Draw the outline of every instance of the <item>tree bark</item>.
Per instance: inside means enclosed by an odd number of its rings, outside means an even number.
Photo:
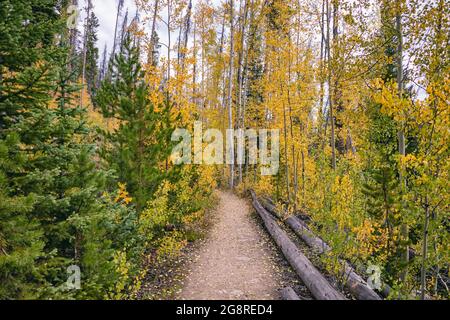
[[[428,253],[428,231],[430,218],[429,209],[428,196],[426,196],[425,205],[425,218],[424,225],[422,251],[421,275],[421,300],[425,300],[426,290],[426,261]]]
[[[336,147],[335,128],[334,109],[334,105],[332,93],[333,89],[331,87],[332,80],[333,78],[331,54],[330,39],[330,11],[329,0],[326,0],[327,27],[327,32],[326,49],[328,53],[328,91],[329,113],[329,117],[331,124],[331,138],[332,160],[332,166],[333,170],[336,170]]]
[[[228,99],[228,107],[229,129],[233,131],[233,121],[232,100],[233,78],[233,72],[234,50],[234,1],[230,0],[230,50],[229,73]],[[234,136],[233,134],[227,138],[232,141],[229,141],[230,151],[229,149],[230,155],[230,188],[233,189],[234,187]]]
[[[154,10],[152,24],[150,38],[150,45],[148,55],[148,61],[152,66],[154,63],[153,58],[154,56],[155,40],[156,23],[158,11],[159,9],[159,0],[156,0],[154,6]]]
[[[167,16],[168,14],[167,21],[168,43],[167,50],[168,57],[167,62],[168,63],[167,70],[167,81],[168,83],[170,79],[171,69],[171,12],[172,10],[171,5],[171,1],[169,0],[167,2]],[[167,95],[169,95],[169,87],[167,90]]]
[[[192,0],[190,0],[188,6],[185,20],[185,24],[181,27],[180,26],[180,30],[178,42],[178,63],[179,67],[181,64],[181,69],[184,73],[185,63],[185,59],[188,42],[189,32],[190,34],[191,22],[192,4]]]
[[[281,290],[281,296],[283,300],[302,300],[291,287],[286,287]]]
[[[399,98],[401,99],[403,95],[403,42],[402,23],[401,4],[402,0],[397,0],[396,21],[396,30],[398,38],[397,59],[397,72],[398,94]],[[404,242],[403,254],[403,258],[405,265],[405,269],[401,276],[401,280],[405,281],[407,277],[407,266],[409,262],[409,249],[407,244],[408,240],[408,226],[404,223],[403,223],[400,230],[403,244]],[[404,134],[403,128],[400,128],[398,135],[398,140],[399,152],[400,156],[405,158],[406,154],[405,135]],[[404,170],[403,165],[400,169],[399,177],[402,193],[406,192],[406,180],[404,176]]]
[[[245,33],[247,21],[248,5],[248,0],[246,0],[243,7],[241,10],[239,19],[240,23],[239,30],[240,28],[240,45],[238,55],[238,71],[237,78],[238,88],[237,92],[238,114],[237,120],[239,129],[244,129],[243,124],[243,92],[243,75],[244,71],[243,60],[246,53],[244,49],[245,41]],[[238,180],[241,184],[243,179],[242,170],[242,161],[239,161],[238,166],[239,178]],[[245,146],[244,151],[245,153]]]
[[[91,0],[88,0],[87,9],[87,14],[85,22],[84,30],[83,45],[83,52],[82,73],[82,88],[80,92],[80,107],[83,107],[83,96],[85,89],[84,87],[86,74],[86,69],[87,49],[87,32],[90,15],[92,7],[92,3]]]
[[[124,1],[123,0],[119,0],[118,6],[117,9],[115,27],[113,43],[112,56],[113,58],[114,56],[117,43],[117,34],[119,18],[121,14],[121,12],[123,5]]]
[[[286,107],[283,99],[282,105],[283,109],[283,127],[285,147],[284,153],[285,157],[285,171],[286,187],[286,191],[288,198],[289,206],[291,203],[291,197],[290,182],[289,175],[290,177],[288,150],[287,122]],[[283,85],[281,85],[281,93],[283,97]]]
[[[115,51],[117,44],[117,34],[119,18],[121,14],[121,12],[124,2],[124,0],[119,0],[118,7],[117,5],[117,10],[115,26],[114,36],[112,52],[110,58],[110,62],[114,61],[113,60],[115,55]],[[110,64],[107,71],[108,79],[110,75],[110,68],[112,67],[111,63]]]

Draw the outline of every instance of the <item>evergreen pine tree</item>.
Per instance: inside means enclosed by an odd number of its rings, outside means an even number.
[[[29,214],[32,210],[34,202],[34,194],[29,194],[25,196],[19,195],[14,195],[15,191],[11,187],[5,172],[17,174],[20,174],[25,160],[22,154],[10,152],[18,142],[18,135],[10,135],[4,140],[0,140],[0,279],[1,283],[0,290],[0,299],[31,298],[27,293],[29,285],[28,280],[33,274],[37,272],[35,261],[43,255],[43,235],[36,220]]]
[[[40,226],[39,219],[32,213],[38,197],[33,190],[28,190],[22,182],[33,173],[27,167],[28,161],[35,153],[36,140],[30,132],[34,126],[22,132],[20,123],[34,119],[35,125],[52,118],[46,107],[51,99],[50,93],[55,90],[51,80],[55,74],[50,64],[59,58],[61,50],[53,45],[59,30],[59,19],[55,2],[41,0],[17,1],[4,0],[0,7],[0,33],[5,36],[0,37],[0,191],[0,279],[1,285],[0,298],[31,298],[33,286],[37,283],[29,280],[38,274],[36,260],[44,256],[44,244],[43,231]]]
[[[30,0],[26,1],[5,1],[0,8],[0,30],[9,36],[0,40],[1,66],[0,109],[0,230],[0,298],[58,298],[79,297],[104,298],[105,292],[114,287],[119,277],[114,264],[114,254],[119,251],[137,252],[131,256],[139,260],[139,244],[135,212],[100,198],[108,173],[98,169],[93,161],[96,146],[88,141],[90,130],[86,120],[86,111],[75,104],[80,87],[76,85],[77,71],[69,67],[71,60],[67,29],[58,12],[64,12],[59,1]],[[79,265],[83,273],[83,288],[79,291],[69,291],[64,285],[67,279],[67,267],[73,264]],[[33,22],[24,28],[27,21]]]
[[[122,52],[115,56],[113,67],[112,81],[104,81],[96,97],[95,102],[103,111],[105,117],[116,119],[121,124],[114,132],[110,133],[105,155],[107,159],[118,173],[119,181],[127,183],[129,191],[136,199],[138,211],[140,211],[157,188],[160,182],[170,174],[165,163],[171,151],[170,144],[170,138],[174,128],[174,124],[177,119],[172,119],[171,112],[172,107],[169,101],[161,105],[155,106],[150,99],[150,87],[144,80],[144,74],[140,61],[140,50],[135,45],[131,36],[128,32],[124,40]]]

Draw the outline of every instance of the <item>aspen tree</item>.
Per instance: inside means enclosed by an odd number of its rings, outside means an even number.
[[[230,53],[229,60],[228,89],[228,127],[230,131],[234,129],[233,120],[233,116],[232,93],[233,87],[234,49],[234,0],[230,0],[229,4],[230,8]],[[230,135],[228,137],[229,141],[229,145],[230,169],[230,188],[233,189],[234,187],[234,164],[235,160],[234,151],[234,136]]]
[[[332,166],[333,170],[336,170],[336,143],[335,120],[335,108],[333,90],[332,86],[333,80],[333,70],[332,59],[335,59],[335,52],[331,55],[330,30],[330,25],[331,13],[329,0],[326,0],[327,31],[326,44],[327,49],[328,63],[328,93],[329,115],[329,120],[331,124],[331,138],[332,160]]]
[[[402,19],[402,14],[403,0],[396,0],[396,31],[398,39],[397,40],[397,74],[398,94],[400,101],[403,97],[403,86],[404,88],[403,79],[403,42]],[[407,276],[407,272],[409,259],[409,247],[407,243],[409,238],[408,233],[409,233],[407,224],[403,223],[401,227],[402,241],[404,242],[403,247],[403,258],[405,265],[405,271],[403,272],[401,277],[404,282]],[[401,123],[400,125],[400,129],[398,133],[398,141],[399,153],[402,159],[406,156],[406,152],[405,135],[402,126],[405,124]],[[401,164],[399,175],[400,184],[403,195],[406,191],[406,185],[405,172],[403,166]]]
[[[243,119],[244,115],[243,100],[243,87],[245,67],[243,64],[246,59],[246,46],[244,49],[245,43],[245,35],[247,20],[249,0],[245,0],[243,6],[241,1],[241,7],[239,19],[240,30],[239,33],[239,39],[240,41],[238,53],[238,60],[237,83],[237,88],[236,92],[237,96],[237,125],[239,129],[244,129]],[[242,183],[243,174],[242,171],[242,161],[240,161],[238,165],[239,179],[239,183]],[[245,154],[245,147],[244,152]]]

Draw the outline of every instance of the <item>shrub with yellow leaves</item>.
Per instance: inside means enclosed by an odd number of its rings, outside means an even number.
[[[132,197],[130,197],[128,192],[126,189],[126,184],[124,183],[120,183],[119,181],[118,185],[119,189],[116,197],[114,201],[117,203],[123,203],[127,205],[133,201]]]

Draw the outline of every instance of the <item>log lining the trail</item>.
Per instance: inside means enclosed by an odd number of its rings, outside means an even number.
[[[314,266],[289,237],[287,233],[279,227],[275,220],[262,206],[257,199],[254,191],[250,191],[253,199],[253,206],[262,219],[266,228],[292,267],[296,272],[314,297],[319,300],[346,300],[343,294],[337,291]]]
[[[281,296],[283,300],[302,300],[291,287],[286,287],[281,290]]]
[[[345,267],[345,276],[346,280],[345,285],[348,290],[359,300],[381,300],[380,296],[372,289],[368,285],[364,279],[356,273],[354,269],[346,261],[340,260],[338,261]],[[322,239],[314,235],[304,222],[295,216],[291,216],[284,221],[309,247],[315,250],[320,254],[323,254],[331,250],[330,246],[325,243]],[[264,206],[268,205],[267,209],[277,217],[282,220],[281,214],[277,212],[274,206],[267,202],[263,202]]]

